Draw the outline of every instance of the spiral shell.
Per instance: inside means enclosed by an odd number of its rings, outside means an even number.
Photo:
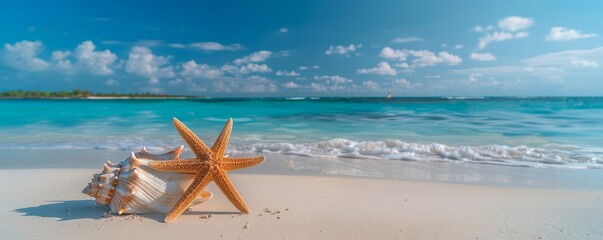
[[[183,147],[182,146],[171,151],[161,154],[154,154],[150,153],[143,147],[141,151],[137,153],[132,152],[131,156],[118,164],[114,164],[109,161],[103,167],[103,171],[98,174],[94,174],[92,180],[82,192],[96,199],[96,205],[108,205],[113,213],[123,214],[124,213],[148,213],[159,212],[164,213],[169,212],[175,203],[179,200],[195,177],[195,174],[185,173],[163,172],[155,171],[148,166],[149,161],[154,160],[173,160],[178,159]],[[203,191],[192,205],[200,204],[212,198],[212,193],[208,191]]]

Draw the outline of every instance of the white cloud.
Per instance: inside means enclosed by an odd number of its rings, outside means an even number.
[[[603,47],[599,47],[597,48],[588,49],[582,50],[572,50],[557,52],[541,55],[527,59],[521,61],[526,65],[536,67],[545,67],[549,66],[560,67],[599,67],[597,60],[603,59]]]
[[[273,71],[265,64],[248,64],[243,66],[239,69],[239,71],[242,75],[243,74],[255,72],[260,73],[265,73]]]
[[[323,92],[327,90],[325,86],[322,84],[315,83],[311,83],[310,85],[310,89],[315,92]]]
[[[467,74],[469,82],[477,82],[481,77],[500,78],[509,81],[515,81],[527,77],[532,81],[539,78],[552,81],[562,82],[566,76],[574,76],[573,80],[578,80],[582,74],[587,73],[597,75],[601,75],[603,69],[598,61],[599,59],[603,59],[603,47],[589,49],[564,51],[545,54],[522,60],[518,65],[476,68],[452,70],[453,73],[462,74]]]
[[[313,69],[317,69],[321,68],[317,65],[315,65],[311,67],[305,66],[301,66],[300,65],[299,70],[307,70],[311,68]]]
[[[362,85],[367,88],[372,90],[376,90],[380,88],[380,86],[377,82],[369,80],[367,81],[363,81]]]
[[[550,29],[549,34],[544,37],[548,41],[567,41],[579,39],[596,37],[598,35],[590,33],[588,34],[583,33],[579,30],[561,27],[554,27]]]
[[[22,40],[24,41],[17,42],[13,45],[6,43],[4,45],[4,60],[7,65],[11,67],[22,71],[26,71],[33,72],[46,70],[50,67],[50,63],[37,57],[37,54],[42,51],[43,46],[41,41],[32,41]]]
[[[78,45],[73,53],[70,51],[62,51],[58,50],[52,52],[50,61],[42,60],[36,56],[43,48],[42,42],[38,41],[21,41],[13,45],[6,43],[4,47],[4,59],[8,66],[25,71],[41,71],[54,69],[66,74],[72,74],[77,70],[95,74],[104,75],[113,74],[115,65],[118,58],[115,54],[108,50],[100,51],[95,51],[96,47],[92,41],[85,41]],[[74,63],[71,59],[76,59]]]
[[[419,83],[412,83],[412,82],[407,80],[403,78],[399,78],[401,79],[395,79],[393,80],[393,84],[396,86],[401,86],[407,89],[412,89],[416,87],[421,86],[421,84]]]
[[[325,84],[340,84],[351,83],[352,81],[351,79],[347,78],[337,75],[325,75],[321,76],[314,76],[314,79],[317,80],[326,80]]]
[[[265,73],[270,72],[273,70],[265,64],[259,64],[250,63],[241,66],[225,65],[221,68],[222,70],[236,75],[254,73]]]
[[[189,46],[198,49],[205,51],[223,51],[227,50],[232,51],[239,50],[243,49],[242,45],[238,44],[234,44],[226,45],[216,42],[196,42],[194,43],[190,43]]]
[[[379,55],[384,58],[393,59],[395,59],[401,61],[406,61],[406,60],[408,56],[407,50],[395,50],[389,47],[386,47],[382,49]]]
[[[283,50],[281,51],[279,51],[276,55],[278,56],[285,57],[292,56],[290,55],[294,52],[290,50]]]
[[[428,79],[437,79],[441,78],[441,75],[426,75],[425,78]]]
[[[163,45],[163,41],[159,40],[142,39],[144,40],[139,40],[133,43],[135,44],[133,45],[146,47],[148,48],[151,48]]]
[[[168,85],[173,87],[174,86],[178,86],[184,82],[182,79],[178,78],[177,79],[173,79],[168,81]]]
[[[202,78],[211,79],[219,77],[223,75],[223,71],[220,69],[210,66],[206,64],[197,64],[194,60],[190,60],[182,65],[182,70],[180,74],[183,76],[187,77],[196,78]]]
[[[355,51],[363,46],[360,44],[357,45],[351,44],[348,46],[340,46],[342,45],[336,46],[330,46],[328,50],[325,51],[325,54],[328,55],[338,54],[339,55],[344,55]]]
[[[212,85],[214,91],[219,92],[225,92],[229,93],[236,89],[239,89],[239,86],[236,84],[232,82],[220,81],[214,81]]]
[[[168,47],[181,49],[186,47],[186,45],[178,43],[172,43],[167,45]]]
[[[396,50],[389,47],[384,47],[381,51],[379,55],[384,58],[393,59],[400,61],[405,61],[409,58],[413,56],[412,65],[405,63],[400,63],[395,66],[406,68],[411,67],[423,67],[430,66],[438,64],[457,65],[461,63],[462,59],[458,56],[442,51],[436,54],[436,53],[426,50]]]
[[[242,87],[242,91],[245,92],[251,92],[255,93],[264,92],[276,92],[277,90],[277,86],[270,80],[264,77],[258,76],[251,76],[246,79],[248,81]]]
[[[115,71],[111,68],[117,59],[117,56],[109,50],[99,51],[95,51],[96,46],[94,45],[92,41],[84,41],[77,47],[74,53],[74,56],[77,60],[77,66],[92,73],[103,75],[111,74]]]
[[[395,67],[406,68],[410,68],[410,65],[408,63],[404,62],[400,63],[398,63],[394,65]]]
[[[126,71],[130,73],[138,75],[144,77],[149,78],[150,82],[154,84],[159,83],[159,78],[171,77],[175,77],[174,71],[172,66],[169,66],[169,57],[160,56],[154,55],[150,49],[145,47],[134,46],[129,53],[129,57],[126,63]]]
[[[224,77],[220,78],[220,81],[212,81],[212,89],[216,92],[244,92],[251,93],[272,92],[276,92],[278,89],[277,85],[271,80],[265,77],[254,75],[247,77],[243,78],[237,77]]]
[[[588,60],[582,59],[574,59],[570,62],[574,65],[584,67],[598,67],[599,65],[599,63],[595,61]]]
[[[72,54],[70,51],[62,51],[56,50],[58,51],[53,51],[51,56],[51,60],[55,62],[64,60]]]
[[[534,23],[533,19],[515,16],[511,16],[499,20],[498,25],[499,31],[490,32],[495,28],[490,25],[487,27],[475,26],[473,30],[477,32],[483,32],[486,34],[478,39],[478,48],[483,49],[491,43],[494,42],[499,42],[514,39],[524,38],[528,36],[529,32],[524,31],[520,32],[515,32],[517,31],[526,29],[532,26]]]
[[[276,72],[276,75],[279,76],[286,76],[291,77],[300,76],[300,74],[294,71],[285,71],[287,70],[280,71],[280,70]]]
[[[73,73],[74,71],[73,65],[71,60],[67,59],[67,58],[73,54],[69,51],[64,51],[56,50],[58,51],[53,51],[51,57],[51,61],[52,65],[57,66],[55,67],[65,73]]]
[[[491,54],[486,52],[487,53],[471,53],[470,58],[471,59],[477,61],[489,61],[496,60],[496,58],[495,56]]]
[[[177,79],[172,79],[168,81],[168,85],[171,87],[184,86],[179,89],[183,89],[189,92],[193,92],[197,93],[201,92],[205,92],[207,91],[207,87],[203,86],[201,86],[196,82],[193,79],[189,78],[184,79],[176,78]]]
[[[245,92],[259,93],[264,92],[276,92],[277,88],[276,84],[270,83],[266,85],[247,85],[242,88],[242,91]]]
[[[399,78],[401,79],[395,79],[394,78],[393,83],[403,85],[410,85],[410,82],[407,80],[403,78]]]
[[[510,31],[516,31],[524,29],[531,27],[534,23],[533,19],[529,18],[522,17],[516,16],[511,16],[503,19],[500,19],[498,23],[499,28]]]
[[[479,77],[481,77],[484,75],[480,73],[473,73],[469,75],[469,79],[467,79],[471,82],[474,82],[479,80]]]
[[[272,54],[272,52],[270,51],[263,50],[261,51],[255,52],[245,57],[234,60],[234,63],[238,65],[249,63],[254,63],[266,61]]]
[[[377,67],[368,69],[359,69],[358,68],[357,73],[362,74],[370,74],[385,75],[389,75],[394,76],[397,74],[396,70],[391,67],[387,62],[381,62],[379,63],[378,63]]]
[[[524,38],[528,36],[530,34],[527,32],[521,32],[515,33],[515,34],[503,31],[494,31],[496,32],[486,34],[485,36],[479,38],[479,42],[478,45],[479,49],[483,49],[488,45],[493,42],[497,42],[504,41],[515,38]]]
[[[460,44],[456,44],[458,45],[455,45],[454,49],[462,49],[464,46]]]
[[[283,34],[288,32],[289,31],[288,28],[283,28],[285,27],[281,28],[280,28],[278,32],[278,33]]]
[[[113,79],[109,79],[104,83],[109,86],[114,86],[119,85],[119,82]]]
[[[462,63],[462,59],[458,56],[449,53],[444,51],[442,51],[437,54],[427,50],[421,50],[419,51],[411,50],[407,52],[416,58],[412,60],[412,67],[423,67],[430,66],[438,64],[455,65]]]
[[[391,41],[394,43],[406,43],[411,42],[422,41],[424,40],[415,36],[411,36],[413,37],[406,37],[408,38],[400,37],[396,38]]]
[[[301,87],[297,84],[293,82],[286,82],[288,83],[284,83],[283,86],[285,88],[292,88],[292,89],[296,88],[300,88]]]
[[[491,30],[494,28],[492,25],[487,25],[489,26],[484,27],[477,25],[475,27],[474,25],[473,31],[478,32],[490,31]]]

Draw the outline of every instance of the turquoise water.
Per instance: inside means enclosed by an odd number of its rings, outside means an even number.
[[[377,159],[426,161],[451,161],[539,167],[576,168],[603,168],[603,98],[395,98],[390,100],[381,98],[273,98],[269,99],[137,100],[0,100],[0,149],[95,149],[102,150],[125,149],[137,150],[142,146],[159,151],[183,144],[171,122],[172,117],[177,117],[207,142],[212,143],[228,117],[232,117],[235,124],[229,152],[235,154],[241,152],[271,152],[316,157],[339,158],[373,158]]]

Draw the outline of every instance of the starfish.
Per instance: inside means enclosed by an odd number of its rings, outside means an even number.
[[[211,181],[214,181],[218,187],[238,210],[243,213],[249,213],[249,208],[240,195],[236,190],[228,177],[227,172],[233,170],[245,168],[257,165],[261,163],[265,160],[265,156],[242,158],[234,158],[226,157],[225,153],[232,129],[232,119],[230,118],[226,123],[222,131],[211,148],[207,147],[196,135],[181,122],[177,119],[173,118],[174,125],[181,136],[195,154],[196,158],[188,159],[161,161],[153,161],[149,163],[150,167],[155,170],[167,172],[196,173],[196,176],[183,195],[166,216],[165,221],[170,222],[180,216]]]

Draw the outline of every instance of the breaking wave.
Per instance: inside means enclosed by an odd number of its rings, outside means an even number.
[[[585,148],[576,146],[552,145],[539,148],[526,146],[487,145],[469,146],[455,146],[438,143],[415,143],[392,139],[377,141],[357,141],[339,138],[326,141],[310,143],[289,143],[285,142],[273,143],[248,143],[232,142],[228,150],[229,155],[259,153],[293,155],[316,158],[341,158],[394,160],[411,161],[440,161],[464,163],[491,164],[524,167],[545,168],[588,169],[603,169],[603,149],[595,148]],[[115,141],[93,142],[28,144],[0,144],[0,149],[40,149],[83,149],[106,150],[137,150],[143,146],[152,151],[160,152],[172,149],[183,143],[179,140],[167,141],[156,141],[131,140],[127,141]]]
[[[547,167],[560,168],[585,169],[589,168],[599,169],[603,168],[603,149],[583,149],[578,147],[564,146],[557,148],[536,148],[525,146],[488,145],[476,146],[453,146],[436,143],[410,143],[398,140],[368,141],[355,141],[344,139],[333,139],[327,141],[312,143],[259,143],[237,146],[232,149],[230,153],[277,153],[322,158],[345,158],[420,161],[444,161],[503,165],[529,167],[543,168]]]

